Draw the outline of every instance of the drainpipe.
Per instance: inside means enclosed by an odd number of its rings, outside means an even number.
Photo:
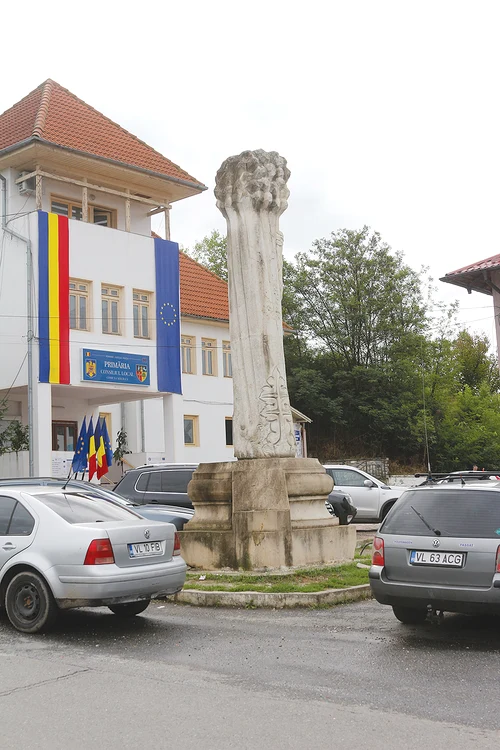
[[[140,400],[140,416],[141,438],[141,452],[145,454],[145,411],[144,400]]]
[[[4,232],[26,244],[27,291],[27,356],[28,378],[28,414],[29,448],[29,476],[34,477],[34,452],[33,448],[34,420],[33,395],[33,340],[34,336],[33,321],[32,280],[33,265],[32,254],[32,244],[30,239],[19,234],[7,226],[7,181],[4,175],[0,172],[0,180],[2,184],[2,208],[1,225]]]

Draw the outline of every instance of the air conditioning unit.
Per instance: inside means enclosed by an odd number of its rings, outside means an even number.
[[[36,188],[36,178],[33,176],[28,179],[18,183],[18,188],[19,194],[23,195],[26,194],[30,194],[34,192]],[[18,177],[23,177],[30,173],[26,172],[22,172]]]

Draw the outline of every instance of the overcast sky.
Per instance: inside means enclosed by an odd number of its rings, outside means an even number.
[[[310,247],[313,240],[342,227],[371,226],[416,269],[426,264],[435,280],[447,272],[500,251],[497,233],[500,177],[499,42],[500,3],[496,0],[341,0],[299,2],[218,0],[88,2],[74,5],[56,0],[43,8],[30,0],[1,7],[3,79],[0,88],[0,111],[8,108],[49,76],[170,158],[208,186],[206,194],[175,204],[172,213],[172,238],[188,247],[215,228],[225,232],[225,224],[215,205],[213,190],[215,173],[225,158],[246,149],[276,150],[286,157],[291,170],[289,207],[281,220],[287,257]],[[462,319],[469,329],[494,334],[491,298],[436,282],[442,300],[460,299]]]

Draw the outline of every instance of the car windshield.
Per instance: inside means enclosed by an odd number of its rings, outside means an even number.
[[[39,501],[48,507],[70,524],[112,521],[123,521],[127,522],[140,518],[133,511],[110,502],[101,498],[87,494],[73,492],[55,493],[48,494],[34,494]]]
[[[423,536],[429,536],[433,533],[429,527],[440,532],[441,536],[464,538],[500,538],[500,491],[460,488],[455,489],[405,491],[381,527],[381,533],[388,534]]]

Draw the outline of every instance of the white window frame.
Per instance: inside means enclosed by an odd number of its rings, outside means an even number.
[[[181,352],[182,374],[196,374],[196,337],[194,336],[181,334]],[[190,369],[188,369],[188,361],[189,359]]]
[[[101,284],[101,304],[102,326],[102,333],[108,335],[121,335],[121,309],[122,287],[110,284]],[[111,302],[117,302],[117,331],[109,330],[112,325],[113,316],[109,314],[110,306]],[[107,318],[108,326],[108,330],[104,329],[104,319],[103,302],[108,301],[108,314]],[[114,294],[115,291],[118,294]]]
[[[208,376],[213,377],[217,376],[217,339],[201,338],[202,352],[202,374]]]
[[[70,330],[90,331],[91,329],[89,314],[92,310],[91,305],[91,282],[82,279],[70,278],[69,283],[70,311]],[[80,299],[86,299],[86,322],[85,326],[81,326],[80,303]],[[76,325],[71,325],[71,296],[75,297],[75,319]],[[77,287],[86,287],[86,289],[82,289]],[[75,288],[71,287],[75,284]]]
[[[150,313],[151,307],[152,293],[143,290],[133,289],[133,328],[134,338],[151,339],[151,324],[152,322]],[[144,321],[142,313],[143,309],[146,309],[146,321],[147,329],[146,334],[144,334],[143,325]],[[138,310],[138,322],[139,332],[136,334],[136,319],[135,315],[136,307]]]
[[[230,341],[223,340],[222,343],[223,369],[223,376],[227,378],[232,378],[232,362],[231,345]]]

